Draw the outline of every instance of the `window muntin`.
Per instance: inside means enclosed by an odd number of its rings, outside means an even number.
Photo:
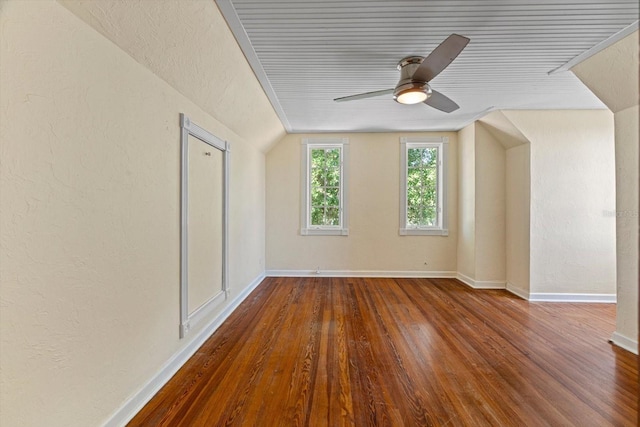
[[[401,235],[421,234],[426,235],[448,235],[446,226],[444,168],[446,155],[447,138],[401,138],[401,202],[400,231]]]
[[[347,139],[304,139],[303,178],[303,213],[301,234],[342,235],[348,234],[346,223],[345,192],[346,184],[345,163]]]

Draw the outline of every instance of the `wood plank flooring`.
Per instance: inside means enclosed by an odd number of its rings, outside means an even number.
[[[638,421],[638,357],[606,342],[615,328],[615,305],[599,304],[529,303],[503,291],[473,290],[452,279],[272,278],[266,279],[172,379],[128,425],[134,426],[636,426]]]

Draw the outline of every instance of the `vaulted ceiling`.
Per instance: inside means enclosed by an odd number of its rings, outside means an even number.
[[[216,0],[218,5],[288,132],[456,130],[495,109],[597,109],[606,107],[568,69],[590,54],[637,29],[639,8],[637,0],[429,0],[392,1],[386,0],[352,1],[292,0]],[[433,88],[445,94],[460,105],[460,110],[447,114],[422,104],[402,105],[394,102],[391,95],[340,103],[334,102],[334,98],[365,92],[394,88],[399,77],[396,67],[399,60],[410,55],[426,56],[453,32],[468,37],[472,40],[454,62],[430,83]]]

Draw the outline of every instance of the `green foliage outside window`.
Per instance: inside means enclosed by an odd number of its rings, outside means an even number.
[[[324,149],[311,149],[311,226],[340,226],[340,148],[326,148]]]
[[[437,148],[409,148],[407,151],[407,227],[429,227],[437,225],[438,212],[437,209],[438,202],[437,197],[437,172],[438,152]]]

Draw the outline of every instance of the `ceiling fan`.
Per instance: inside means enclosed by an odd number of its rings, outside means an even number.
[[[385,95],[392,94],[395,101],[404,104],[416,104],[422,102],[447,114],[456,110],[460,107],[448,97],[430,87],[429,82],[441,72],[456,58],[469,42],[469,38],[455,34],[452,34],[437,47],[426,58],[418,56],[410,56],[403,59],[398,63],[397,67],[400,72],[400,79],[395,88],[358,94],[334,99],[335,102],[340,102],[356,100]]]

